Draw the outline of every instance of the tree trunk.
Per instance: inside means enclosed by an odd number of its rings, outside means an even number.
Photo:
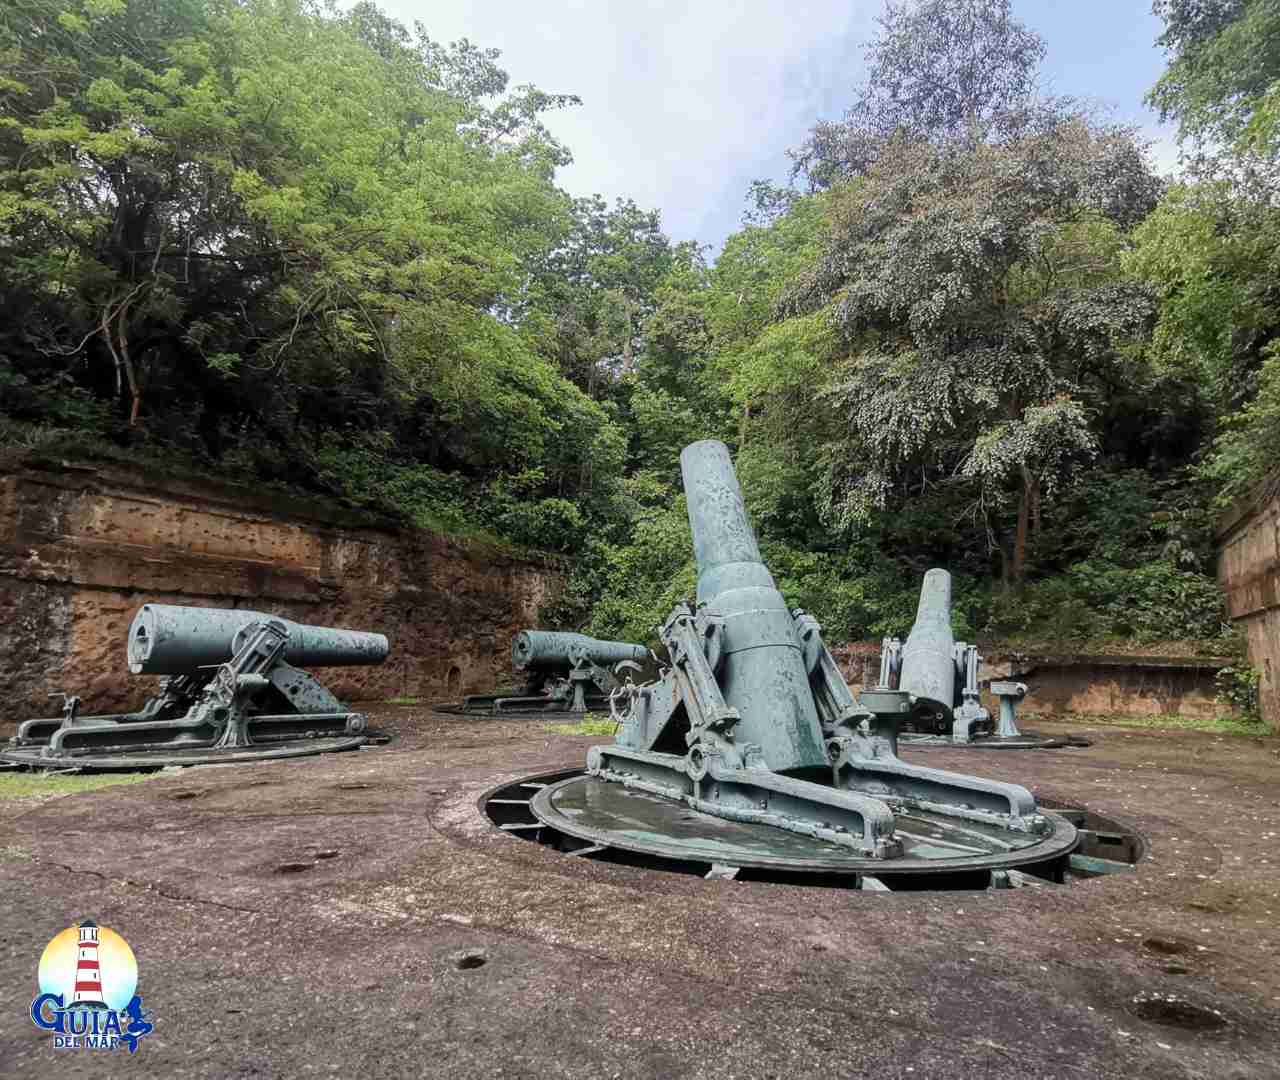
[[[130,355],[127,320],[129,300],[122,305],[118,321],[118,335],[120,352],[131,396],[131,404],[129,426],[132,428],[137,426],[142,398],[141,380]]]
[[[123,398],[122,373],[130,395],[130,427],[137,427],[142,397],[142,387],[130,354],[128,334],[128,311],[135,298],[145,286],[137,285],[120,302],[119,307],[112,311],[114,299],[104,306],[100,315],[99,330],[113,360],[115,371],[117,391]],[[114,318],[116,327],[111,326]]]
[[[1036,481],[1024,467],[1022,471],[1023,483],[1019,503],[1011,572],[1015,589],[1021,589],[1024,577],[1027,539],[1031,508]]]

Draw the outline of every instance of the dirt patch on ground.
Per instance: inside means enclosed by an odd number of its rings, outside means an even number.
[[[765,1076],[1274,1078],[1280,1074],[1280,788],[1275,740],[1105,729],[1089,749],[1048,751],[913,751],[912,760],[1025,783],[1043,797],[1086,807],[1139,829],[1150,844],[1141,870],[1073,886],[988,893],[880,894],[703,880],[569,859],[492,829],[476,805],[484,791],[516,776],[580,764],[593,738],[555,734],[536,721],[490,721],[436,714],[425,708],[382,708],[375,719],[399,735],[389,747],[271,764],[194,769],[141,784],[0,806],[0,1072],[15,1077],[98,1075],[294,1077],[314,1072],[356,1076],[759,1077]],[[157,1025],[134,1058],[55,1050],[27,1018],[40,951],[51,935],[86,916],[122,933],[137,952],[143,998]]]

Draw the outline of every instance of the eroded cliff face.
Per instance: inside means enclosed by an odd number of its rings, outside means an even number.
[[[0,476],[0,726],[58,711],[48,694],[64,690],[84,697],[86,712],[116,711],[141,705],[158,680],[127,674],[124,640],[134,612],[144,602],[254,608],[304,622],[384,632],[392,642],[391,656],[382,667],[335,669],[316,674],[342,699],[357,701],[405,695],[437,700],[510,682],[510,642],[519,629],[536,624],[539,607],[563,586],[563,568],[552,560],[519,559],[505,552],[380,523],[328,506],[120,466],[28,465]]]

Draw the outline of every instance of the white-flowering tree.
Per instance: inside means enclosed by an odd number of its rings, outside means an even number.
[[[982,142],[999,141],[1052,122],[1069,104],[1042,94],[1037,71],[1046,51],[1042,38],[1014,17],[1010,0],[888,0],[878,23],[879,31],[867,47],[866,77],[842,120],[817,122],[804,145],[792,153],[796,172],[805,175],[811,187],[822,188],[867,171],[888,139]]]
[[[1051,130],[1000,145],[890,140],[864,176],[830,193],[830,228],[824,253],[783,300],[778,314],[789,318],[821,311],[837,335],[838,372],[826,395],[840,433],[827,447],[827,511],[846,526],[884,505],[893,491],[915,490],[944,479],[973,485],[976,509],[995,527],[1003,507],[1017,504],[1013,535],[1001,537],[1008,579],[1022,579],[1029,525],[1033,523],[1042,497],[1098,452],[1093,415],[1112,385],[1130,383],[1128,342],[1150,329],[1155,301],[1148,286],[1123,279],[1117,264],[1125,233],[1151,209],[1160,188],[1131,134],[1068,120]]]

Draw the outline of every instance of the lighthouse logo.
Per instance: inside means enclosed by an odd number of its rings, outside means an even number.
[[[36,1027],[52,1033],[55,1049],[106,1050],[123,1049],[136,1054],[140,1040],[154,1029],[137,993],[137,963],[131,948],[121,935],[88,919],[57,934],[46,946],[38,966],[39,993],[31,1004],[30,1016]]]

